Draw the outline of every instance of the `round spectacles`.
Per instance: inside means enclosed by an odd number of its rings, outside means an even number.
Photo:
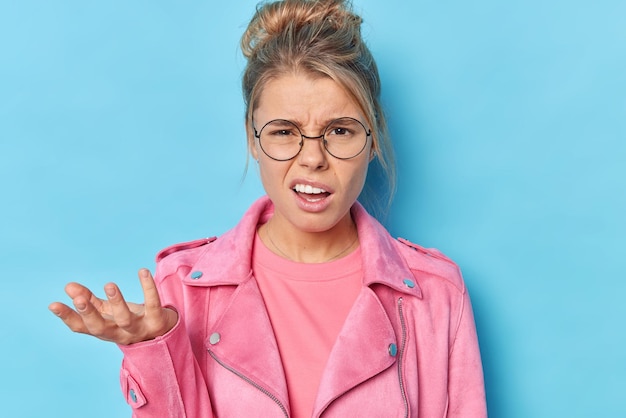
[[[321,140],[326,151],[335,158],[344,160],[356,157],[366,148],[368,138],[371,134],[371,130],[367,130],[361,122],[351,117],[344,117],[331,121],[320,136],[305,136],[295,123],[287,120],[279,119],[273,120],[267,123],[258,132],[254,127],[254,135],[259,141],[260,147],[267,156],[276,161],[289,161],[299,154],[304,144],[304,139]]]

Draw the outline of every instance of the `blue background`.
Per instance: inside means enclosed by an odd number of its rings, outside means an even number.
[[[473,299],[485,369],[490,416],[511,418],[626,416],[625,287],[626,225],[626,2],[617,0],[581,1],[446,1],[354,0],[365,21],[363,31],[377,59],[398,160],[399,191],[386,223],[392,233],[444,251],[462,265]],[[99,290],[108,280],[118,281],[130,300],[142,298],[135,271],[142,266],[153,268],[153,254],[171,243],[220,234],[233,226],[250,203],[263,193],[253,165],[243,179],[246,157],[239,79],[245,62],[238,49],[239,38],[253,12],[256,0],[214,4],[204,1],[1,1],[0,6],[0,274],[1,280],[0,415],[10,417],[130,417],[118,387],[118,367],[122,357],[115,346],[69,332],[46,308],[51,301],[64,300],[63,285],[75,279]]]

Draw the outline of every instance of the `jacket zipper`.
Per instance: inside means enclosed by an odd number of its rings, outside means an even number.
[[[287,410],[277,397],[270,392],[269,391],[250,379],[236,370],[228,366],[218,359],[214,353],[210,350],[208,351],[211,357],[219,364],[227,370],[231,372],[245,381],[257,389],[271,399],[275,403],[279,406],[283,413],[285,418],[289,418]]]
[[[400,320],[402,332],[400,350],[399,348],[398,369],[398,376],[403,402],[405,408],[405,412],[404,417],[408,418],[408,402],[405,390],[403,378],[402,368],[405,347],[406,341],[406,324],[403,313],[403,298],[398,298],[398,309]]]

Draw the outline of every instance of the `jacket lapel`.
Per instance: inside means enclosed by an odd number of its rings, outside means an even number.
[[[206,342],[206,346],[211,354],[216,360],[270,397],[275,397],[285,409],[289,410],[286,382],[279,352],[269,317],[263,305],[263,300],[255,280],[251,278],[238,286],[228,306],[221,317],[209,331],[209,337]]]
[[[319,416],[330,403],[347,391],[393,365],[396,359],[391,353],[390,346],[397,345],[396,337],[391,323],[378,298],[370,288],[364,286],[349,314],[330,354],[319,388],[313,416]]]

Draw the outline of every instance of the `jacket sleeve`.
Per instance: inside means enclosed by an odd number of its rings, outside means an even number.
[[[179,318],[174,328],[164,335],[153,340],[124,346],[119,346],[124,355],[120,375],[122,391],[136,418],[160,418],[164,417],[187,418],[213,418],[208,388],[193,350],[184,315],[185,301],[182,293],[183,286],[178,272],[188,270],[199,252],[203,251],[203,246],[214,239],[208,239],[180,244],[167,248],[157,255],[155,281],[162,304],[177,311]]]
[[[448,403],[447,418],[486,418],[487,414],[483,373],[477,336],[471,304],[466,289],[463,294],[457,327],[449,356]]]
[[[122,390],[127,402],[133,410],[133,418],[161,418],[165,416],[175,418],[212,418],[211,406],[207,388],[198,364],[192,350],[190,341],[186,331],[184,322],[180,318],[175,327],[166,334],[153,340],[120,347],[124,355],[120,376]]]

